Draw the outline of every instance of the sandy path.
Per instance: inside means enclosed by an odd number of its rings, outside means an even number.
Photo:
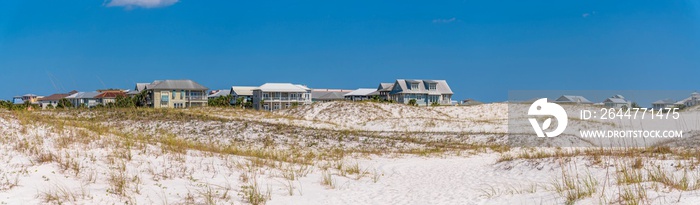
[[[511,195],[494,202],[484,195],[483,191],[492,188],[504,190],[508,187],[524,187],[534,182],[541,183],[550,179],[545,171],[535,170],[503,170],[494,168],[494,163],[497,157],[494,153],[467,157],[431,158],[373,159],[369,161],[361,161],[361,165],[370,166],[375,165],[384,175],[375,183],[368,179],[358,180],[358,181],[335,176],[338,181],[338,186],[334,189],[329,189],[320,185],[319,181],[320,176],[311,176],[301,180],[304,191],[302,196],[294,196],[276,197],[268,204],[403,204],[482,204],[503,203],[518,204],[523,203],[532,204],[534,201],[522,201],[524,196]],[[544,197],[538,194],[537,200],[547,203],[547,198],[554,200],[554,196]],[[531,197],[535,197],[530,194],[525,194]],[[539,172],[533,176],[533,172]]]

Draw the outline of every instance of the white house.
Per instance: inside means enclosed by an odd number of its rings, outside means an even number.
[[[251,86],[232,86],[229,93],[232,97],[231,100],[231,104],[235,104],[237,99],[239,98],[243,98],[243,102],[247,102],[252,101],[253,95],[253,90],[257,89],[259,87]]]
[[[99,104],[96,98],[97,95],[102,94],[99,92],[78,92],[76,93],[66,97],[71,103],[74,107],[79,107],[83,106],[89,108],[97,106]]]
[[[673,108],[677,106],[675,103],[676,103],[676,101],[669,99],[662,99],[664,100],[659,100],[652,103],[652,108],[655,110],[661,110],[665,108]]]
[[[367,100],[371,99],[373,93],[377,91],[377,89],[367,88],[362,88],[355,90],[348,93],[344,95],[344,97],[346,100],[355,101],[360,101]]]
[[[692,92],[690,96],[687,98],[677,102],[675,104],[679,106],[691,107],[696,105],[700,104],[700,93],[696,92]]]
[[[415,80],[398,79],[395,82],[389,95],[391,100],[399,103],[408,104],[414,99],[417,105],[422,106],[430,105],[434,103],[442,105],[450,105],[452,102],[451,98],[453,93],[445,80]]]
[[[603,103],[605,107],[612,108],[631,108],[632,106],[632,102],[624,98],[624,96],[620,95],[615,95],[609,98],[608,98],[601,103]]]
[[[304,105],[311,104],[311,89],[303,85],[300,85],[288,83],[266,83],[253,90],[253,107],[258,110],[266,110],[271,111],[291,107],[295,105]]]

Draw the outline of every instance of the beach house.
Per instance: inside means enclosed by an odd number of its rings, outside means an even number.
[[[253,90],[253,107],[258,110],[267,110],[269,111],[287,108],[297,105],[302,105],[311,104],[311,89],[303,85],[287,83],[266,83],[254,89]]]
[[[389,95],[390,99],[399,103],[408,104],[415,101],[416,105],[423,106],[435,104],[445,105],[449,105],[453,102],[451,100],[453,93],[449,86],[445,80],[415,80],[397,79],[395,82]]]

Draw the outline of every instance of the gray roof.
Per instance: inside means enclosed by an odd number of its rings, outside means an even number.
[[[619,98],[611,97],[612,98],[607,98],[607,99],[602,102],[622,103],[629,103],[629,101],[623,98]]]
[[[139,92],[148,88],[147,86],[151,84],[149,83],[137,83],[134,91]]]
[[[476,100],[470,99],[465,99],[467,100],[462,100],[461,103],[463,105],[476,105],[483,104],[485,103]]]
[[[100,92],[99,92],[80,92],[73,94],[65,98],[72,99],[87,99],[96,98],[94,97],[100,94]]]
[[[625,97],[621,95],[617,94],[615,95],[614,95],[610,98],[619,98],[624,99]]]
[[[370,96],[368,95],[374,92],[377,91],[376,89],[368,88],[362,88],[355,90],[344,95],[347,96]]]
[[[348,92],[342,92],[324,91],[315,91],[317,92],[312,92],[312,99],[315,100],[342,100],[344,99],[344,95]]]
[[[229,92],[231,95],[240,96],[252,96],[253,94],[253,90],[257,89],[259,87],[251,86],[232,86]]]
[[[380,91],[378,90],[375,91],[368,94],[366,95],[371,96],[376,96],[380,95]]]
[[[338,89],[312,89],[311,94],[312,100],[344,100],[344,95],[352,91],[350,90]]]
[[[691,97],[686,98],[675,103],[676,104],[685,104],[693,99],[692,95]]]
[[[379,88],[378,86],[377,91],[391,91],[393,89],[394,83],[380,83]]]
[[[230,95],[230,91],[232,90],[216,90],[215,93],[207,96],[210,98],[224,96]]]
[[[155,81],[151,84],[147,86],[147,89],[158,90],[208,90],[208,88],[201,85],[191,80],[166,80],[162,81]]]
[[[437,95],[442,94],[453,94],[449,86],[445,80],[414,80],[398,79],[394,84],[394,87],[392,93],[408,93],[429,94],[433,94]],[[414,90],[410,90],[410,83],[418,83],[418,89]],[[428,90],[429,83],[436,83],[436,90]],[[395,86],[397,85],[399,86],[398,90]]]
[[[569,103],[582,103],[586,104],[593,103],[584,97],[582,96],[567,95],[563,95],[555,100],[554,102]]]
[[[673,104],[677,101],[675,101],[671,99],[661,99],[663,100],[659,100],[652,103],[653,104]]]
[[[607,103],[613,102],[611,103],[622,104],[626,104],[630,103],[630,101],[625,99],[624,96],[617,94],[619,95],[613,95],[612,97],[608,98],[602,102],[604,103],[609,102]]]

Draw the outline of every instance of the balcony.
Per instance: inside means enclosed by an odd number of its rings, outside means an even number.
[[[302,102],[306,100],[306,99],[299,97],[264,97],[261,99],[267,102],[271,102],[286,101],[297,101]]]
[[[206,101],[208,100],[207,97],[203,96],[189,96],[185,98],[189,101]]]

